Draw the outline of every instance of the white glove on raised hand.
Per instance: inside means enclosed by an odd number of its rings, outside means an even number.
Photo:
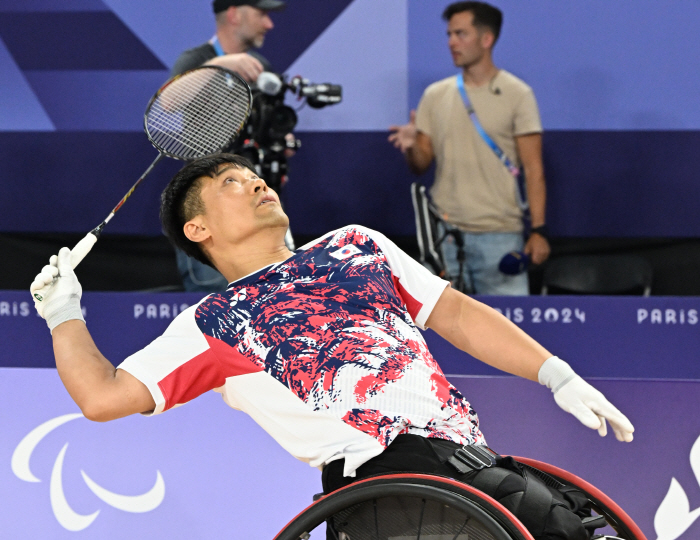
[[[630,421],[597,390],[577,375],[569,365],[558,357],[554,356],[545,361],[539,370],[538,377],[539,382],[552,390],[556,403],[565,411],[573,415],[582,423],[589,428],[598,430],[601,437],[607,435],[606,419],[610,424],[618,441],[632,442],[634,429]]]
[[[51,331],[61,323],[75,319],[84,321],[82,314],[80,303],[82,288],[71,266],[71,252],[69,248],[65,247],[60,250],[58,254],[51,257],[49,262],[35,278],[30,287],[36,310],[46,321],[48,326]],[[36,292],[47,286],[51,286],[42,296],[43,300],[39,301],[35,296]]]

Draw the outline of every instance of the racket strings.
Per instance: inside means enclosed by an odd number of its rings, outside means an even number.
[[[250,104],[250,93],[246,84],[240,79],[220,70],[200,70],[185,75],[163,88],[146,112],[146,129],[149,137],[156,147],[168,154],[186,160],[197,158],[220,150],[225,147],[242,128],[248,116]]]

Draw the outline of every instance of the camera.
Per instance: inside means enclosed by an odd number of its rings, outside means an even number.
[[[288,79],[285,76],[263,71],[252,88],[253,96],[251,113],[247,123],[235,144],[235,152],[249,158],[255,166],[259,175],[265,179],[268,186],[278,193],[286,181],[288,154],[299,149],[302,143],[291,133],[298,122],[297,111],[284,103],[287,92],[295,96],[300,103],[316,109],[342,102],[342,86],[328,83],[316,84],[299,76]]]

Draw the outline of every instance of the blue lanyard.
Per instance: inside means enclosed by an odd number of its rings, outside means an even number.
[[[515,166],[501,149],[485,131],[477,118],[475,111],[468,98],[464,85],[463,74],[460,72],[457,76],[457,86],[468,113],[476,130],[482,138],[493,151],[499,159],[506,167],[510,173],[517,179],[520,174],[519,168]]]
[[[225,54],[221,46],[217,35],[214,35],[209,41],[210,44],[214,49],[218,57],[219,56],[224,56]]]

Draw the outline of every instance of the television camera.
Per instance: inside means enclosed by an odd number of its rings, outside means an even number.
[[[296,110],[285,103],[285,97],[288,92],[304,105],[317,109],[342,102],[342,86],[328,83],[316,84],[299,76],[290,79],[270,72],[263,72],[258,78],[253,88],[253,99],[250,117],[235,145],[235,152],[248,158],[258,168],[258,174],[265,179],[269,187],[279,193],[287,178],[287,158],[301,147],[301,142],[292,133],[298,121]]]

